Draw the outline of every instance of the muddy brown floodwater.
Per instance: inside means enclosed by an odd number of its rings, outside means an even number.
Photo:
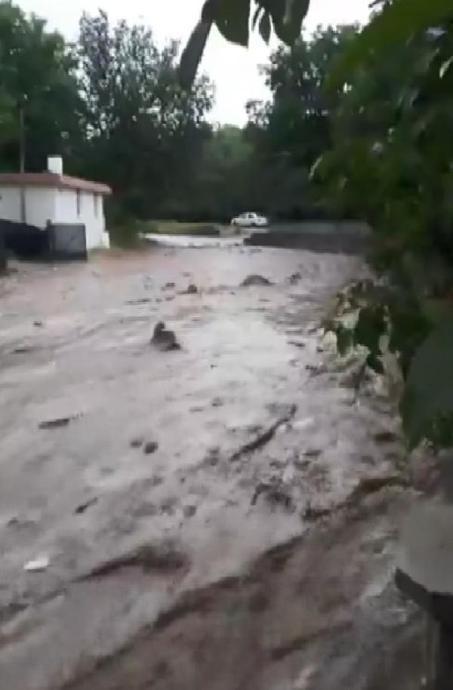
[[[395,409],[382,391],[366,388],[357,394],[350,373],[321,343],[318,325],[330,296],[347,281],[366,272],[360,258],[297,251],[249,249],[228,245],[223,248],[156,248],[146,253],[100,255],[85,265],[23,266],[0,282],[0,435],[0,688],[6,690],[199,690],[407,690],[418,687],[422,660],[419,616],[393,587],[393,573],[398,523],[413,497],[399,468],[403,450]],[[174,332],[182,349],[166,351],[149,343],[159,320]],[[255,285],[239,287],[249,274],[264,275],[272,284]]]

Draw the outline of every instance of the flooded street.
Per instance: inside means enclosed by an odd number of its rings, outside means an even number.
[[[413,498],[401,468],[403,451],[395,408],[382,391],[357,391],[348,370],[323,343],[318,327],[330,299],[345,283],[367,273],[361,258],[290,250],[246,248],[229,243],[221,247],[157,247],[139,254],[101,254],[86,264],[23,267],[0,282],[0,430],[2,439],[0,497],[0,688],[7,690],[196,690],[410,690],[420,674],[419,620],[393,586],[393,573],[398,523]],[[181,349],[164,352],[149,343],[158,321],[174,332]],[[240,286],[249,275],[264,276],[270,284]],[[39,572],[27,572],[23,566],[37,560],[48,561]]]

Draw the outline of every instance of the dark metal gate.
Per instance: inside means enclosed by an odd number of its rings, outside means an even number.
[[[51,257],[55,259],[78,260],[87,258],[86,230],[84,224],[55,224],[48,227],[49,239],[49,245]]]

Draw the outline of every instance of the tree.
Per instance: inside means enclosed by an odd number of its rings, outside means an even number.
[[[341,88],[327,90],[325,84],[334,59],[340,55],[350,41],[356,37],[358,31],[357,27],[342,26],[338,27],[319,28],[312,36],[299,38],[290,49],[282,45],[271,55],[270,64],[264,68],[266,83],[273,95],[273,101],[268,111],[268,129],[275,149],[286,151],[295,165],[311,166],[320,154],[330,143],[330,125],[333,113],[338,106],[343,94]]]
[[[1,152],[0,164],[4,169],[15,170],[21,168],[31,170],[43,170],[48,153],[66,153],[71,139],[78,130],[78,112],[80,104],[74,72],[75,62],[61,35],[47,31],[45,22],[33,15],[27,18],[20,9],[7,1],[1,1],[0,6],[0,137]]]
[[[310,37],[300,37],[291,48],[282,45],[272,53],[269,64],[262,68],[266,83],[272,94],[271,102],[249,104],[248,136],[254,147],[254,155],[256,162],[254,179],[260,181],[257,187],[266,201],[266,211],[272,215],[299,218],[309,214],[320,213],[309,182],[309,171],[318,157],[332,145],[332,118],[343,95],[341,89],[327,91],[325,81],[332,63],[357,34],[358,28],[346,26],[319,29]]]
[[[406,43],[389,46],[384,54],[367,52],[357,69],[339,82],[347,86],[333,122],[334,139],[331,151],[325,155],[317,170],[328,184],[328,194],[350,207],[354,207],[369,220],[384,243],[389,238],[394,245],[396,255],[402,256],[405,250],[448,253],[453,257],[449,227],[453,219],[449,188],[452,179],[450,164],[453,148],[443,135],[452,112],[450,95],[453,82],[450,59],[453,51],[452,35],[449,29],[436,31],[425,31],[413,36]]]
[[[252,152],[252,148],[241,129],[237,127],[227,125],[216,129],[205,143],[202,154],[198,173],[195,179],[195,190],[190,203],[198,207],[200,217],[212,220],[220,220],[229,221],[232,217],[251,205],[250,192],[250,163]]]
[[[96,17],[85,15],[81,18],[78,48],[81,93],[86,107],[82,123],[86,141],[84,152],[84,169],[90,171],[93,177],[105,179],[112,184],[122,205],[129,212],[143,217],[155,214],[164,201],[178,192],[178,186],[194,161],[194,149],[198,150],[206,131],[204,117],[211,105],[212,89],[207,79],[203,77],[196,81],[189,92],[182,90],[178,83],[176,62],[178,47],[174,41],[160,50],[155,45],[151,31],[140,25],[129,25],[124,21],[112,26],[106,14],[101,11]]]

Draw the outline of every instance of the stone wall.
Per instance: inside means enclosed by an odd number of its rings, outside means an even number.
[[[245,240],[245,244],[255,246],[263,246],[287,248],[297,248],[317,252],[351,254],[364,254],[369,246],[371,233],[369,227],[363,222],[306,222],[295,224],[272,225],[267,232],[255,232]]]

